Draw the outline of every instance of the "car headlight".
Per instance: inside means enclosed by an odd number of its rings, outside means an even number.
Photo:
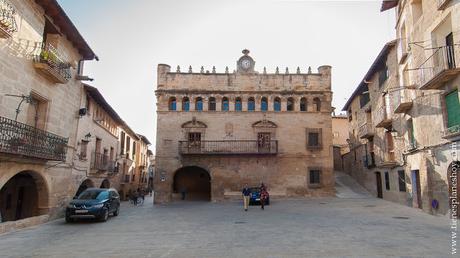
[[[100,208],[104,207],[104,204],[102,203],[100,204],[96,204],[90,207],[95,208]]]

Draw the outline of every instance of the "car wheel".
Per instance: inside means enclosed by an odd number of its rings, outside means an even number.
[[[109,213],[108,209],[104,209],[104,212],[100,219],[100,221],[104,222],[108,220],[109,214]]]
[[[65,218],[66,223],[71,223],[75,221],[70,217],[70,216],[66,215]]]
[[[117,209],[113,212],[113,216],[118,216],[119,214],[119,212],[120,208],[118,206]]]

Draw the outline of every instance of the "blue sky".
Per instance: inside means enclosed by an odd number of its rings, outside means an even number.
[[[99,62],[87,63],[86,74],[96,79],[91,84],[99,89],[121,117],[137,132],[146,135],[151,141],[155,142],[155,107],[156,67],[158,63],[166,63],[175,68],[179,64],[184,71],[191,64],[196,72],[202,66],[209,70],[214,66],[220,71],[224,71],[225,65],[234,70],[242,49],[248,48],[256,62],[256,70],[262,70],[265,65],[270,73],[279,65],[281,72],[287,67],[293,72],[298,65],[305,72],[309,65],[314,69],[321,65],[327,64],[333,66],[333,86],[334,96],[333,105],[340,110],[362,78],[384,44],[395,38],[393,10],[380,14],[381,1],[319,1],[297,0],[115,0],[58,0],[81,33],[100,58]]]

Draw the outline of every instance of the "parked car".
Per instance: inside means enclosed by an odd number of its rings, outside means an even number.
[[[259,205],[260,203],[260,187],[251,187],[250,190],[251,190],[250,201],[249,205]],[[267,191],[267,198],[265,201],[265,205],[269,205],[270,203],[270,198]]]
[[[101,221],[106,221],[111,213],[114,216],[118,216],[120,209],[120,197],[118,193],[115,189],[108,189],[88,188],[82,192],[79,196],[74,198],[68,205],[66,209],[66,214],[65,218],[66,222],[72,222],[76,219],[81,218],[92,218],[97,219]]]

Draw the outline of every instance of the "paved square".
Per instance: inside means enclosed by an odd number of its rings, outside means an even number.
[[[444,217],[435,217],[417,210],[370,197],[357,195],[353,198],[328,198],[304,200],[273,200],[271,205],[264,211],[253,205],[247,213],[242,210],[240,203],[177,203],[164,206],[153,206],[151,197],[147,199],[145,206],[137,207],[124,203],[120,216],[110,218],[107,223],[93,222],[83,222],[66,225],[62,219],[38,227],[0,236],[1,257],[174,257],[389,257],[450,257],[450,237],[449,220]]]

